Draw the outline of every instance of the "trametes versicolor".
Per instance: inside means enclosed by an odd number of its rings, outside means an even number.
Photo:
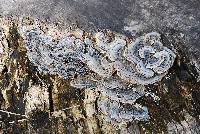
[[[106,32],[98,32],[94,34],[85,34],[81,29],[69,32],[58,32],[60,31],[50,27],[45,31],[37,20],[35,23],[27,25],[21,22],[19,29],[20,33],[24,39],[28,57],[33,64],[38,67],[39,71],[55,75],[57,74],[65,79],[71,79],[71,86],[78,88],[90,88],[98,90],[108,98],[103,97],[99,100],[98,104],[101,112],[107,116],[107,120],[113,120],[119,122],[122,120],[128,120],[133,118],[140,119],[148,119],[148,109],[134,102],[145,94],[145,89],[144,85],[152,84],[161,80],[166,75],[168,70],[172,66],[176,56],[173,51],[162,45],[160,34],[156,32],[152,32],[136,39],[136,40],[129,43],[124,36],[117,34],[108,35]]]
[[[112,76],[115,71],[120,78],[133,84],[138,84],[143,85],[152,84],[156,82],[161,80],[166,74],[168,70],[173,64],[174,60],[176,56],[171,50],[166,47],[164,47],[160,40],[160,34],[156,32],[149,33],[144,36],[138,38],[134,41],[129,44],[128,45],[126,41],[123,36],[121,37],[115,34],[112,40],[102,32],[99,32],[94,35],[93,40],[83,36],[83,31],[79,30],[77,32],[78,37],[74,34],[69,32],[59,36],[57,40],[53,37],[51,32],[45,33],[36,26],[38,25],[33,25],[25,28],[25,26],[21,27],[21,31],[25,40],[25,46],[28,50],[27,54],[29,58],[32,63],[37,66],[40,71],[47,72],[51,74],[57,74],[65,78],[73,77],[76,74],[82,74],[86,71],[90,70],[96,73],[103,78],[108,78]]]

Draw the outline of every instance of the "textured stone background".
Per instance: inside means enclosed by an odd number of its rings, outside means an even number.
[[[170,70],[168,77],[163,79],[160,83],[146,87],[157,95],[162,99],[156,104],[151,97],[143,97],[139,102],[147,105],[150,111],[151,119],[149,122],[132,122],[125,129],[131,133],[148,132],[153,133],[200,133],[199,127],[200,103],[199,94],[200,96],[200,80],[199,76],[200,68],[200,0],[0,0],[0,16],[33,16],[51,23],[53,22],[57,23],[63,28],[76,24],[87,31],[96,31],[99,29],[109,29],[126,35],[130,37],[138,36],[145,32],[156,31],[164,35],[163,39],[168,38],[169,42],[164,43],[172,43],[179,54],[174,65]],[[0,111],[1,129],[6,133],[117,133],[111,126],[103,123],[98,115],[95,114],[95,100],[99,94],[92,91],[83,91],[71,88],[65,80],[52,76],[41,74],[37,71],[35,67],[30,64],[25,56],[25,51],[22,47],[21,40],[17,33],[17,28],[13,25],[10,29],[10,34],[7,38],[10,44],[10,48],[14,51],[1,75],[0,88],[1,86],[0,103],[2,111]],[[16,121],[25,118],[21,115],[25,115],[23,98],[30,87],[36,86],[47,87],[49,94],[49,107],[41,111],[37,111],[24,121],[18,122]],[[9,111],[20,115],[7,115],[4,111]],[[63,108],[65,112],[55,113]],[[88,116],[87,109],[92,110]],[[88,94],[91,98],[85,98]],[[72,109],[64,109],[66,108],[73,107]],[[14,120],[17,123],[10,123]],[[54,114],[48,114],[54,112]]]

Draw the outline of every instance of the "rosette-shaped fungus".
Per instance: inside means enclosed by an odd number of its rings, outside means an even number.
[[[144,85],[151,84],[161,80],[166,74],[168,70],[173,64],[174,60],[176,56],[171,50],[166,47],[164,47],[160,40],[160,34],[159,34],[155,32],[151,32],[153,33],[148,33],[147,35],[137,38],[136,41],[131,43],[132,44],[127,44],[125,40],[122,38],[118,36],[115,37],[114,41],[108,43],[104,34],[102,33],[98,33],[96,37],[97,41],[97,49],[99,49],[102,53],[106,54],[109,60],[112,61],[112,64],[117,73],[120,78],[125,80],[131,83]]]
[[[169,68],[172,66],[176,56],[171,50],[166,47],[164,47],[162,43],[160,41],[160,34],[159,34],[155,32],[151,32],[153,33],[149,33],[143,37],[138,38],[135,42],[129,45],[128,46],[125,51],[124,54],[125,59],[130,63],[129,69],[135,70],[129,79],[129,80],[143,85],[152,84],[156,82],[161,80],[166,74]],[[117,69],[123,77],[123,74],[124,68],[122,69],[121,70],[120,67]]]

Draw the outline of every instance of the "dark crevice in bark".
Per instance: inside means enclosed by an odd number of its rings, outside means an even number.
[[[95,118],[97,121],[97,125],[99,132],[99,134],[103,134],[102,129],[100,124],[100,120],[98,119],[97,114],[99,113],[98,106],[98,101],[99,97],[97,97],[96,96],[95,105],[95,109],[96,113]],[[99,90],[98,93],[99,95],[98,96],[100,96],[101,93],[100,92]]]
[[[4,65],[4,67],[2,71],[2,73],[3,75],[8,72],[8,69],[6,65]]]
[[[50,113],[53,112],[54,112],[54,107],[52,95],[52,87],[50,86],[48,87],[49,97],[49,107]]]

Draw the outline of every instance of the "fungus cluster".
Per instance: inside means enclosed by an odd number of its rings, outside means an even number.
[[[89,36],[79,29],[74,31],[59,33],[57,29],[52,31],[52,29],[47,30],[36,24],[32,23],[28,25],[20,25],[20,33],[24,39],[28,57],[31,62],[42,72],[62,76],[65,80],[70,78],[72,87],[79,88],[84,88],[101,91],[101,96],[98,101],[99,110],[105,117],[108,122],[124,122],[136,119],[140,120],[143,119],[148,119],[148,108],[135,103],[137,99],[145,95],[145,89],[144,85],[152,84],[161,80],[166,75],[168,70],[172,66],[176,56],[173,52],[162,44],[160,34],[156,32],[152,32],[138,38],[134,41],[128,42],[123,35],[115,34],[111,34],[104,32],[98,32]]]

